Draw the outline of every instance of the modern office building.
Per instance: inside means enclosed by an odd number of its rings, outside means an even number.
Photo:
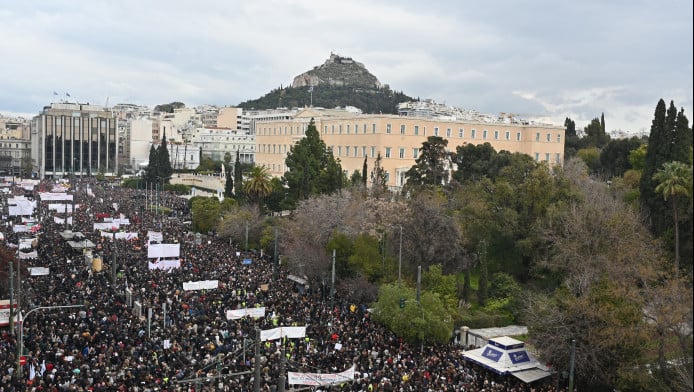
[[[72,175],[93,175],[100,173],[107,175],[116,175],[118,168],[118,133],[117,120],[111,111],[101,106],[76,103],[54,103],[44,108],[41,113],[32,120],[32,156],[38,167],[38,178],[57,178]]]
[[[440,136],[448,141],[448,151],[455,152],[457,145],[490,143],[498,152],[502,150],[527,154],[537,161],[546,162],[550,165],[562,165],[564,156],[564,127],[520,121],[505,117],[478,115],[463,119],[450,115],[439,117],[429,114],[424,116],[410,115],[359,114],[344,110],[307,108],[286,119],[257,121],[255,125],[257,147],[255,161],[257,165],[265,165],[272,176],[282,176],[286,169],[285,160],[292,145],[304,137],[307,125],[312,117],[322,139],[341,163],[343,169],[348,176],[355,171],[361,171],[366,157],[368,170],[372,169],[378,153],[382,159],[381,165],[386,173],[388,186],[397,192],[406,182],[405,174],[415,163],[423,143],[430,136]],[[423,112],[418,108],[419,115]]]
[[[215,161],[223,161],[226,154],[229,153],[233,163],[235,160],[237,152],[239,153],[239,159],[241,163],[254,163],[254,158],[256,145],[255,140],[255,136],[243,131],[225,128],[198,128],[193,135],[191,141],[193,147],[200,151],[200,155],[210,158]],[[171,156],[171,150],[169,147],[169,152]]]

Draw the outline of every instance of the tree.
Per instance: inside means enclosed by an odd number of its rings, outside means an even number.
[[[413,189],[418,189],[424,187],[434,187],[446,185],[449,181],[447,170],[451,166],[450,157],[446,149],[448,140],[438,136],[429,136],[426,141],[422,143],[422,147],[414,165],[406,172],[406,187],[408,190]]]
[[[669,198],[672,202],[675,244],[675,275],[679,274],[680,249],[679,248],[679,231],[678,206],[677,201],[680,196],[690,196],[692,185],[692,167],[677,161],[666,162],[660,170],[653,175],[653,179],[659,183],[654,190],[663,196],[666,202]]]
[[[413,288],[403,286],[399,287],[393,283],[380,286],[378,299],[374,304],[374,316],[376,320],[381,322],[397,335],[410,342],[426,342],[444,344],[450,339],[453,327],[452,316],[446,309],[439,296],[428,291],[424,291],[420,297],[420,301],[416,302],[416,294]],[[404,299],[405,307],[400,308],[400,299]]]
[[[585,135],[582,142],[584,148],[593,147],[601,148],[609,142],[610,138],[606,133],[604,127],[604,117],[602,121],[598,118],[594,118],[584,129],[584,133]]]
[[[147,183],[157,183],[157,178],[159,171],[159,165],[158,152],[153,143],[150,148],[149,155],[149,161],[147,166],[145,169],[144,178]]]
[[[225,163],[225,179],[224,196],[227,198],[231,198],[234,196],[233,192],[234,186],[234,182],[231,165]]]
[[[191,198],[192,223],[193,228],[196,232],[203,233],[207,233],[216,229],[220,214],[220,209],[221,209],[219,201],[216,197],[198,197],[200,196]]]
[[[361,176],[362,184],[364,187],[365,189],[367,185],[367,178],[368,180],[367,172],[368,174],[367,168],[368,170],[367,161],[367,156],[365,156],[364,159]]]
[[[537,269],[556,276],[561,283],[549,297],[541,294],[527,296],[529,308],[524,317],[533,341],[543,358],[560,371],[568,368],[568,350],[558,350],[557,347],[567,347],[572,339],[576,340],[576,372],[585,390],[613,389],[634,374],[634,368],[643,364],[647,348],[642,343],[650,339],[644,319],[644,312],[649,296],[643,289],[657,284],[662,276],[663,254],[657,243],[643,226],[638,214],[612,195],[606,184],[589,177],[585,168],[581,171],[569,166],[564,173],[579,196],[543,223],[543,238],[549,246]]]
[[[241,200],[243,197],[243,180],[242,169],[240,161],[240,154],[238,150],[236,153],[236,157],[234,165],[234,185],[235,185],[234,189],[235,195],[237,200]]]
[[[578,135],[576,130],[576,126],[574,121],[567,117],[564,124],[565,128],[565,143],[564,147],[565,151],[565,158],[567,159],[573,157],[580,148],[580,139]]]
[[[317,130],[313,119],[311,119],[307,127],[304,137],[291,147],[285,162],[287,170],[284,176],[284,181],[287,185],[290,198],[293,202],[307,199],[310,195],[321,194],[329,194],[341,189],[343,182],[343,173],[340,165],[333,155],[331,150],[326,147]]]
[[[611,140],[600,152],[600,164],[604,173],[609,178],[621,176],[628,170],[632,168],[629,157],[632,151],[638,149],[642,144],[641,140],[637,137],[633,137],[628,139],[621,139]]]
[[[371,195],[376,198],[382,197],[388,192],[387,183],[387,178],[385,170],[381,166],[382,159],[379,151],[376,159],[374,163],[374,167],[371,173]]]
[[[265,198],[272,192],[272,187],[268,170],[265,166],[254,166],[249,174],[248,179],[244,184],[244,192],[247,196],[247,197],[258,205],[262,212],[264,208],[263,203]]]
[[[157,153],[158,169],[157,176],[165,182],[168,183],[170,178],[173,173],[173,170],[171,165],[166,136],[164,133],[161,144],[158,148]]]
[[[454,179],[462,184],[468,181],[475,181],[487,175],[490,163],[497,153],[491,144],[487,142],[479,145],[467,144],[456,147],[455,161],[457,168],[453,175]]]

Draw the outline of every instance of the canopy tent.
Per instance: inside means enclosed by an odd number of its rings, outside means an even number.
[[[490,339],[484,347],[477,349],[467,351],[463,353],[463,358],[481,366],[495,373],[502,375],[512,375],[527,383],[530,383],[542,379],[551,375],[551,372],[546,367],[536,360],[526,351],[524,342],[505,336]]]

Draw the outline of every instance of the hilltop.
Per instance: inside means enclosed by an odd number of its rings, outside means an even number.
[[[365,113],[380,113],[397,114],[397,105],[402,102],[417,100],[403,93],[391,90],[389,85],[384,85],[361,63],[350,58],[331,53],[330,57],[321,65],[294,77],[291,86],[277,88],[259,98],[243,102],[236,106],[247,110],[252,109],[272,109],[280,107],[290,108],[312,106],[329,108],[353,106]]]

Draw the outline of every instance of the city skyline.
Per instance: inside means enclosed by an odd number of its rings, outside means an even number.
[[[146,2],[33,1],[4,4],[0,12],[0,49],[6,55],[0,69],[5,77],[0,84],[0,114],[34,116],[46,105],[64,99],[100,105],[126,103],[150,106],[181,100],[189,107],[206,104],[229,107],[262,96],[274,88],[291,85],[292,78],[324,62],[332,51],[360,62],[384,84],[413,97],[492,114],[505,112],[562,125],[565,117],[571,117],[579,130],[604,112],[607,131],[648,132],[657,100],[663,98],[692,116],[692,3],[678,0],[666,7],[652,2],[607,3],[594,2],[566,3],[538,1],[522,5],[510,2],[489,4],[443,1],[432,4],[412,1],[346,2],[300,0],[288,2],[266,1],[234,3],[210,1],[187,3],[154,1]]]

